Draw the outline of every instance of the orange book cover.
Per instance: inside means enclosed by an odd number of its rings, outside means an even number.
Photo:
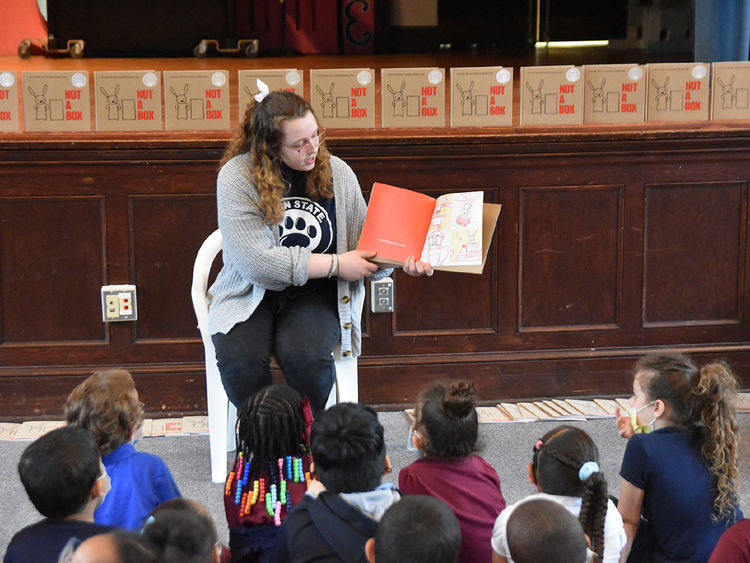
[[[471,273],[481,273],[484,265],[501,206],[497,204],[483,203],[483,192],[462,192],[444,195],[437,199],[414,191],[375,182],[372,189],[365,221],[357,249],[377,251],[374,261],[388,264],[401,265],[410,255],[429,263],[437,270]]]
[[[377,260],[400,265],[410,256],[420,257],[434,209],[436,200],[429,196],[413,191],[375,182],[372,189],[364,226],[360,236],[359,249],[377,251]]]

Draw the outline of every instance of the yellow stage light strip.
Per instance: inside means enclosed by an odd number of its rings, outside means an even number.
[[[593,47],[605,47],[609,45],[609,40],[583,40],[581,41],[538,41],[534,44],[536,49],[549,48],[570,48]]]

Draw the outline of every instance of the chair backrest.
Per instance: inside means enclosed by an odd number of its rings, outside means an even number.
[[[193,304],[204,346],[210,445],[212,482],[224,482],[227,472],[227,461],[226,452],[232,449],[234,441],[234,422],[236,418],[236,409],[229,402],[222,384],[215,354],[215,350],[208,326],[209,307],[208,288],[208,280],[213,263],[221,250],[222,240],[221,233],[218,229],[207,237],[198,251],[194,264],[191,294]]]
[[[221,250],[222,240],[222,232],[218,229],[208,236],[199,249],[194,264],[191,292],[191,296],[199,327],[205,346],[212,343],[208,329],[208,308],[209,304],[207,293],[209,276],[214,260]]]

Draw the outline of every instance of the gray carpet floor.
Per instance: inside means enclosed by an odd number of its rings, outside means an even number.
[[[211,483],[208,436],[147,437],[138,443],[137,449],[159,455],[168,465],[183,495],[197,500],[204,504],[212,514],[223,541],[228,542],[222,499],[224,485]],[[480,453],[498,472],[503,493],[508,503],[514,502],[536,491],[527,478],[527,465],[531,459],[532,446],[540,437],[560,422],[538,422],[480,425]],[[7,545],[15,531],[41,518],[25,495],[17,473],[17,462],[28,442],[0,442],[0,507],[2,514],[0,521],[0,554],[4,554]],[[611,494],[619,494],[619,468],[626,441],[618,436],[613,418],[567,423],[582,427],[592,437],[600,451],[600,464],[609,484]],[[379,418],[385,429],[387,448],[394,470],[384,477],[396,484],[399,470],[417,458],[419,454],[405,449],[410,426],[403,412],[379,412]],[[750,477],[750,438],[741,442],[740,468],[744,484]],[[742,414],[737,418],[744,436],[750,436],[750,414]],[[741,503],[744,510],[750,509],[750,486],[741,486]]]

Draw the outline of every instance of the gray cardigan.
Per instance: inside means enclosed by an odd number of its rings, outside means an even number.
[[[248,153],[232,158],[219,171],[217,182],[217,206],[219,227],[222,233],[223,267],[209,291],[209,329],[211,334],[229,332],[234,325],[249,318],[263,298],[266,289],[278,291],[292,285],[299,286],[307,283],[310,252],[308,248],[280,246],[278,225],[267,226],[257,205],[258,194],[251,180],[250,158]],[[355,174],[345,162],[332,155],[329,161],[332,169],[336,220],[336,252],[340,254],[356,248],[366,212],[366,205]],[[361,320],[358,315],[352,315],[352,305],[364,290],[363,280],[351,282],[338,278],[338,311],[341,328],[341,352],[343,356],[359,356],[361,348]],[[372,277],[378,279],[389,274],[392,270],[378,270]]]

